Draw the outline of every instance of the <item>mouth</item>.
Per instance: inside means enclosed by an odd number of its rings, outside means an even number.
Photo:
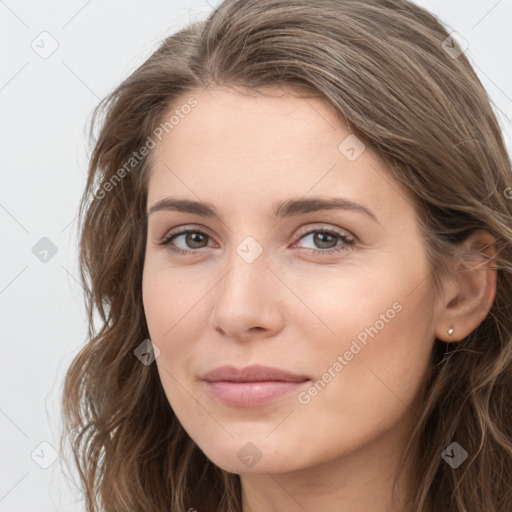
[[[311,382],[310,378],[304,375],[295,374],[281,369],[256,365],[240,369],[231,366],[223,366],[206,373],[202,378],[208,391],[213,398],[224,404],[234,407],[256,407],[269,404],[285,396],[298,391],[307,384]]]

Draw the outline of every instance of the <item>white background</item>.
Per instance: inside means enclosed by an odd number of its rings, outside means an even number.
[[[205,18],[221,0],[163,0],[115,2],[111,0],[35,1],[0,0],[0,95],[1,161],[0,212],[0,318],[2,350],[0,364],[0,512],[84,511],[79,490],[72,481],[77,475],[64,475],[59,457],[46,470],[38,464],[51,463],[52,447],[58,449],[60,433],[60,402],[63,378],[66,368],[85,341],[86,323],[77,263],[77,208],[84,184],[89,150],[86,145],[85,132],[93,107],[152,53],[164,38],[190,22]],[[459,32],[469,45],[466,52],[493,101],[510,150],[512,127],[512,0],[424,0],[416,2],[437,14],[449,29]],[[50,238],[58,252],[45,263],[33,254],[32,247],[43,237]],[[30,46],[40,44],[43,30],[59,43],[57,50],[46,59],[41,58]],[[46,39],[45,48],[50,48],[51,41]]]

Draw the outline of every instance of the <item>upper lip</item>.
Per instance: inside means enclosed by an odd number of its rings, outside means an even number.
[[[254,365],[239,369],[233,366],[225,365],[214,369],[203,375],[202,379],[211,382],[220,381],[243,382],[277,381],[292,382],[301,382],[309,380],[308,376],[296,374],[277,368],[259,365]]]

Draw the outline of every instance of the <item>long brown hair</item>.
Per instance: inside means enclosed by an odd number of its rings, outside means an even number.
[[[433,512],[510,512],[512,508],[512,200],[512,167],[490,99],[462,50],[435,16],[406,0],[226,0],[204,21],[196,22],[171,36],[94,110],[90,134],[102,114],[99,133],[95,137],[86,186],[80,206],[80,264],[89,315],[88,341],[72,363],[66,375],[63,397],[64,432],[61,447],[68,441],[83,484],[88,512],[187,511],[241,512],[242,494],[239,475],[225,472],[208,460],[183,429],[166,399],[155,364],[143,365],[133,352],[149,336],[143,309],[141,285],[146,237],[146,179],[153,144],[162,130],[174,129],[166,117],[174,105],[183,116],[194,102],[194,91],[214,86],[257,88],[277,84],[321,96],[333,105],[355,133],[386,157],[394,176],[413,196],[425,238],[434,279],[446,274],[449,255],[474,229],[483,228],[496,237],[497,292],[485,321],[459,343],[444,343],[436,338],[424,402],[408,447],[419,446],[414,510]],[[442,460],[441,453],[455,439],[470,456],[457,471]]]

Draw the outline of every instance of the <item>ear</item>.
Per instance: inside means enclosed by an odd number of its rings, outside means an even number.
[[[461,250],[459,259],[454,262],[454,271],[448,286],[449,293],[446,294],[444,308],[439,317],[435,332],[437,338],[446,342],[459,341],[476,329],[488,314],[495,297],[497,276],[496,263],[494,259],[496,252],[494,244],[496,240],[490,233],[482,229],[477,229],[470,234],[468,238],[459,245]],[[449,328],[453,329],[453,334],[449,334]]]

